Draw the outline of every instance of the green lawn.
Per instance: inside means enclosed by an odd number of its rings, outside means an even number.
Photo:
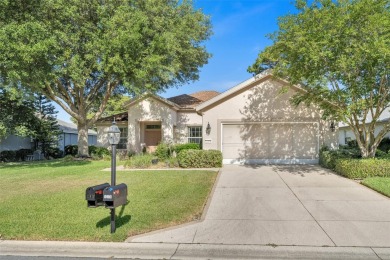
[[[216,177],[217,172],[203,171],[151,171],[117,171],[117,183],[126,183],[128,187],[128,206],[116,208],[117,220],[117,229],[115,234],[110,234],[109,210],[103,207],[95,208],[88,208],[85,199],[85,191],[87,187],[110,181],[110,172],[100,170],[110,167],[110,162],[104,161],[78,161],[66,162],[59,160],[35,163],[0,164],[0,184],[1,188],[0,203],[0,238],[5,239],[45,240],[109,241],[123,241],[129,236],[193,220],[199,218]]]
[[[390,178],[388,177],[371,177],[364,179],[362,182],[362,184],[387,196],[390,197]]]

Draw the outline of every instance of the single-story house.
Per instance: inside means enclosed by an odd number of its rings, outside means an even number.
[[[320,111],[313,106],[308,107],[304,105],[295,108],[290,102],[291,96],[301,89],[273,76],[270,71],[266,71],[243,82],[222,93],[218,93],[214,91],[203,91],[188,95],[181,95],[166,99],[160,96],[149,93],[140,96],[132,100],[126,105],[127,111],[123,113],[101,119],[97,123],[98,145],[109,147],[106,133],[114,118],[121,131],[121,140],[118,148],[141,152],[144,146],[151,152],[159,142],[178,143],[195,142],[201,144],[202,148],[220,150],[223,155],[223,164],[262,164],[266,163],[279,164],[308,163],[318,163],[320,146],[325,145],[334,148],[338,148],[338,132],[330,130],[330,123],[321,119]]]
[[[58,148],[63,151],[64,151],[65,146],[70,145],[77,145],[78,141],[78,134],[77,125],[60,120],[57,120],[59,125],[59,127],[62,132],[59,137],[58,144]],[[88,144],[89,146],[93,145],[97,145],[97,132],[93,130],[89,129],[88,132]]]
[[[347,124],[343,123],[339,123],[339,143],[340,145],[344,145],[348,144],[348,142],[352,140],[356,140],[356,138],[353,132],[349,126]],[[385,110],[379,117],[378,121],[377,121],[375,126],[374,135],[377,136],[384,126],[386,124],[390,121],[390,110]],[[370,114],[368,114],[366,121],[366,125],[370,124],[372,119]],[[385,135],[385,137],[390,138],[390,132]]]
[[[76,124],[70,123],[57,119],[58,124],[59,128],[62,132],[59,137],[58,143],[57,147],[64,152],[64,147],[68,145],[73,145],[77,144],[78,134]],[[0,151],[9,150],[30,149],[34,149],[33,144],[33,140],[29,137],[23,137],[11,135],[4,139],[0,141]],[[97,132],[92,130],[88,130],[88,141],[89,145],[97,145]]]

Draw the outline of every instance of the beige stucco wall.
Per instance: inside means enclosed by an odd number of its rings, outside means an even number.
[[[256,83],[245,90],[245,88],[239,93],[220,102],[214,107],[204,109],[203,122],[203,149],[214,149],[221,150],[221,131],[222,123],[235,122],[294,122],[315,122],[319,130],[319,146],[325,143],[332,146],[337,145],[337,135],[329,130],[328,126],[324,125],[324,121],[320,120],[320,115],[317,108],[302,105],[296,108],[290,103],[290,98],[295,94],[295,90],[289,87],[283,87],[282,83],[275,80],[269,79],[261,83]],[[208,135],[204,132],[209,121],[211,128],[211,133]]]
[[[177,123],[175,131],[175,142],[178,143],[186,143],[187,141],[188,134],[187,127],[190,126],[202,126],[202,116],[195,112],[196,111],[193,111],[189,112],[178,112],[177,115]]]
[[[162,141],[167,142],[173,142],[174,132],[174,127],[177,121],[177,115],[176,111],[160,101],[152,97],[149,97],[129,107],[128,114],[129,114],[128,121],[128,148],[136,152],[141,152],[141,131],[140,122],[161,122],[161,127]]]
[[[110,145],[108,141],[108,136],[107,132],[112,124],[110,123],[104,123],[106,124],[101,124],[97,126],[97,146],[106,147],[110,147]],[[116,122],[118,127],[127,127],[127,122]]]

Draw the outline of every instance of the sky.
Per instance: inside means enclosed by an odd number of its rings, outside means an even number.
[[[248,79],[253,75],[247,72],[247,68],[254,63],[259,52],[272,43],[266,35],[278,30],[277,21],[278,17],[283,16],[296,11],[292,0],[195,0],[195,9],[200,9],[211,18],[213,34],[208,41],[204,43],[208,52],[212,55],[207,64],[201,68],[199,80],[183,86],[171,88],[159,94],[165,98],[183,94],[190,94],[198,91],[211,90],[223,92]],[[70,116],[57,105],[55,104],[58,111],[57,118],[70,123]]]

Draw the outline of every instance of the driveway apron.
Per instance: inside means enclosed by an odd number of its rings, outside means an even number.
[[[199,222],[150,233],[128,239],[129,242],[195,243],[208,244],[262,245],[344,246],[390,247],[390,200],[383,196],[353,181],[336,175],[329,171],[318,166],[304,165],[269,166],[225,165],[222,169],[209,206],[203,220]]]

